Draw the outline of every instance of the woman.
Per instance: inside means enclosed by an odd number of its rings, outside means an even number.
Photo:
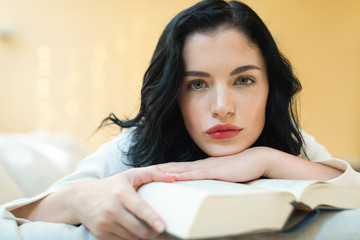
[[[252,180],[260,177],[327,180],[340,176],[345,168],[339,170],[328,164],[315,163],[308,160],[324,160],[332,158],[329,153],[311,137],[299,130],[295,107],[294,96],[302,87],[292,72],[289,62],[280,54],[270,33],[259,17],[248,6],[236,1],[207,0],[199,3],[180,13],[168,24],[160,38],[149,67],[145,74],[141,95],[141,105],[138,115],[132,120],[122,121],[111,115],[107,119],[126,129],[116,139],[102,146],[96,153],[84,160],[73,174],[57,182],[46,192],[30,200],[22,200],[5,205],[4,210],[9,211],[21,222],[28,220],[66,223],[75,225],[82,224],[99,239],[133,239],[154,237],[165,230],[165,223],[136,193],[137,187],[152,181],[167,181],[199,179],[216,179],[238,182]]]

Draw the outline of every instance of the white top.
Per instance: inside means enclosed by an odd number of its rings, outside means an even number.
[[[8,219],[15,220],[20,225],[30,221],[26,219],[16,218],[10,211],[19,207],[36,201],[51,193],[74,183],[87,180],[94,180],[108,177],[131,168],[123,163],[124,159],[126,163],[126,155],[123,153],[127,151],[131,142],[131,135],[132,129],[126,129],[120,133],[117,137],[101,146],[97,151],[80,162],[75,171],[71,174],[54,183],[48,190],[34,197],[15,200],[0,206],[0,219]],[[359,186],[360,186],[360,174],[353,170],[347,162],[338,159],[334,159],[324,147],[316,142],[315,138],[309,135],[305,132],[302,132],[305,144],[305,151],[310,160],[316,162],[320,162],[326,165],[334,167],[344,171],[348,174],[343,174],[334,179],[329,180],[341,184],[343,178],[352,178],[350,182]],[[305,156],[302,153],[300,157]]]

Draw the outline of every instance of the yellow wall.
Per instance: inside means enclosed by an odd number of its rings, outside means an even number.
[[[93,149],[113,135],[112,131],[103,131],[89,139],[91,133],[108,113],[114,112],[120,117],[132,115],[136,112],[139,102],[139,93],[142,75],[146,68],[158,38],[165,24],[180,10],[193,4],[195,0],[180,1],[170,0],[102,0],[34,0],[30,1],[10,0],[0,0],[0,34],[10,30],[10,36],[0,38],[0,132],[27,132],[38,129],[68,133],[85,142]],[[281,49],[292,62],[295,70],[304,87],[301,97],[301,116],[303,128],[313,135],[336,156],[347,160],[355,165],[360,163],[360,94],[360,13],[360,2],[356,0],[335,1],[319,0],[247,0],[246,2],[258,12],[273,33]]]
[[[301,95],[301,116],[303,128],[317,138],[334,156],[346,159],[356,165],[360,163],[360,62],[360,2],[356,0],[341,1],[337,0],[330,1],[322,0],[312,1],[308,0],[288,1],[284,0],[268,1],[248,1],[264,18],[277,40],[282,50],[291,61],[297,75],[303,84],[303,91]]]

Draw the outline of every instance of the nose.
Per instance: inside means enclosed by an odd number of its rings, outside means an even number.
[[[213,117],[222,118],[230,116],[234,114],[235,110],[235,100],[234,100],[232,91],[226,87],[217,87],[214,91],[213,97],[211,113]]]

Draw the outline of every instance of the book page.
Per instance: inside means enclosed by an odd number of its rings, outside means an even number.
[[[194,180],[192,181],[181,181],[173,183],[182,187],[185,187],[193,189],[202,192],[207,195],[224,195],[231,194],[229,195],[240,194],[247,194],[253,192],[262,192],[271,190],[272,191],[274,189],[269,189],[259,188],[255,186],[251,186],[247,184],[229,182],[213,180]]]
[[[286,191],[291,193],[295,196],[297,200],[299,200],[301,195],[307,187],[319,181],[305,180],[300,180],[278,179],[260,179],[258,180],[252,181],[248,183],[247,184],[251,186],[254,186],[266,189],[268,189]]]

